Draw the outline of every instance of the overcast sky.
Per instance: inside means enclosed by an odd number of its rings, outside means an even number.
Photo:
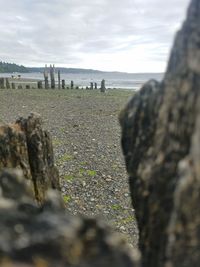
[[[53,63],[58,66],[89,68],[104,70],[111,70],[131,72],[161,72],[165,70],[168,57],[175,33],[184,19],[189,0],[0,0],[0,60],[22,64],[29,66],[42,66],[46,63],[48,64]]]

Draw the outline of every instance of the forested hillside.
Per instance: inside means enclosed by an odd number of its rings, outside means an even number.
[[[6,73],[21,72],[28,72],[27,68],[21,65],[20,67],[19,65],[12,63],[0,62],[0,73]]]

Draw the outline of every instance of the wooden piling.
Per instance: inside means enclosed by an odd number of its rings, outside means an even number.
[[[65,80],[63,78],[62,83],[62,89],[65,89]]]
[[[74,83],[75,82],[71,81],[71,89],[74,89]]]
[[[48,75],[48,72],[47,65],[45,65],[44,75],[45,89],[49,89]]]
[[[50,65],[50,72],[51,86],[52,89],[55,89],[55,66],[53,65],[54,66]]]
[[[58,89],[61,89],[61,83],[60,70],[58,70]]]
[[[38,81],[37,83],[38,89],[42,89],[43,88],[42,81]]]
[[[0,78],[0,87],[1,89],[5,89],[5,79],[4,78]]]
[[[6,89],[10,89],[10,87],[9,78],[6,78],[5,81],[6,85]]]
[[[104,93],[106,90],[105,84],[105,80],[103,79],[101,82],[101,84],[100,91]]]

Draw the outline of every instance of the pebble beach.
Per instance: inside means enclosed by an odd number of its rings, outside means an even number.
[[[50,90],[26,89],[22,90],[0,89],[0,124],[14,122],[18,117],[22,116],[26,117],[32,112],[37,112],[42,116],[45,128],[51,133],[54,150],[55,162],[60,174],[62,189],[62,196],[66,206],[66,209],[70,214],[100,217],[111,225],[116,231],[120,232],[131,245],[136,246],[137,242],[138,231],[129,193],[128,178],[126,171],[120,143],[121,130],[118,120],[118,114],[134,93],[132,90],[110,90],[103,94],[98,91],[82,90]]]

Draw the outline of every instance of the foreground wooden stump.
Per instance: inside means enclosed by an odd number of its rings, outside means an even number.
[[[22,170],[24,176],[29,182],[35,195],[36,200],[41,204],[44,200],[46,191],[50,188],[59,189],[59,178],[58,171],[54,164],[53,148],[50,136],[48,132],[42,129],[42,122],[40,116],[36,114],[31,114],[27,119],[21,118],[16,121],[16,123],[7,125],[0,126],[0,170],[4,168],[16,168]]]

